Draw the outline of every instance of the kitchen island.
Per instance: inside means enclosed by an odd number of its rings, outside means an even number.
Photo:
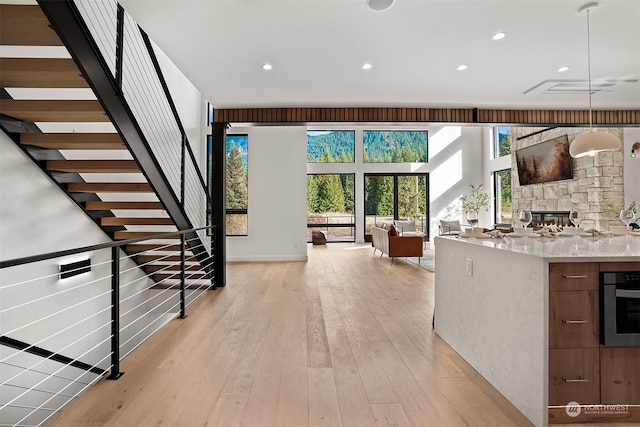
[[[435,331],[536,426],[548,425],[549,419],[550,385],[549,363],[550,345],[550,290],[554,290],[554,272],[567,267],[572,274],[560,274],[570,282],[577,282],[571,289],[585,296],[586,306],[593,309],[591,315],[596,317],[585,322],[592,332],[590,351],[598,354],[598,359],[592,363],[600,376],[599,324],[597,299],[600,268],[624,271],[640,271],[640,237],[615,236],[603,238],[530,238],[468,239],[448,237],[436,237],[435,310]],[[592,378],[589,387],[598,387],[598,400],[600,395],[599,377],[597,385]],[[632,387],[640,389],[640,384],[632,382]],[[576,325],[584,330],[586,325]],[[616,420],[625,420],[623,415]]]

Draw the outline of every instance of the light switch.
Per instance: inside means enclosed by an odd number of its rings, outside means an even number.
[[[474,276],[473,275],[473,260],[469,258],[466,258],[466,275],[470,277]]]

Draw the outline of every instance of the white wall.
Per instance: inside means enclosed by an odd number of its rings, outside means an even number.
[[[227,133],[248,133],[248,236],[239,236],[227,237],[227,261],[307,261],[306,226],[306,127],[271,127],[232,127]]]
[[[21,328],[12,337],[78,358],[96,342],[109,336],[111,273],[111,249],[81,254],[0,270],[0,323],[3,334]],[[109,242],[110,238],[59,188],[4,133],[0,131],[0,259],[4,261],[11,259]],[[142,272],[128,259],[122,259],[120,271],[129,270],[121,276],[122,298],[133,295],[121,308],[122,313],[139,305],[127,318],[134,318],[145,313],[146,289],[149,285]],[[88,254],[91,258],[91,272],[62,280],[57,279],[60,260],[71,262],[86,259]],[[85,362],[95,363],[108,353],[109,340],[97,351],[80,358]],[[67,343],[101,327],[100,332],[66,350],[61,349]],[[54,335],[57,331],[81,320],[81,323],[60,335]],[[25,329],[20,326],[46,316],[52,316]],[[29,301],[37,301],[20,309],[4,310]],[[83,301],[91,301],[70,310],[66,309]],[[104,308],[108,309],[96,317],[91,317]]]
[[[633,158],[630,157],[632,145],[636,142],[640,142],[640,128],[625,128],[623,132],[624,138],[624,145],[623,149],[624,157],[624,191],[625,207],[628,207],[633,200],[640,204],[640,152],[636,152],[637,156]]]

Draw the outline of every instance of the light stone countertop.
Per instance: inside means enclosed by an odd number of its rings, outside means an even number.
[[[551,238],[535,237],[512,237],[508,235],[502,238],[471,238],[443,237],[449,239],[455,239],[470,244],[534,256],[550,262],[599,262],[614,261],[618,262],[635,261],[640,261],[640,236],[634,235],[629,236],[579,237],[572,236]]]

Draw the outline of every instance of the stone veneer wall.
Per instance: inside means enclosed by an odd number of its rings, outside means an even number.
[[[555,128],[530,136],[526,136],[545,128],[519,127],[512,127],[512,182],[513,218],[517,218],[518,210],[549,211],[564,211],[577,210],[583,214],[584,221],[581,227],[608,230],[609,225],[621,225],[618,215],[624,204],[623,152],[601,152],[592,157],[588,156],[572,160],[573,179],[522,186],[519,185],[515,155],[515,150],[567,134],[569,143],[577,136],[586,130],[582,128]],[[598,129],[612,133],[623,140],[623,130],[618,128]]]

